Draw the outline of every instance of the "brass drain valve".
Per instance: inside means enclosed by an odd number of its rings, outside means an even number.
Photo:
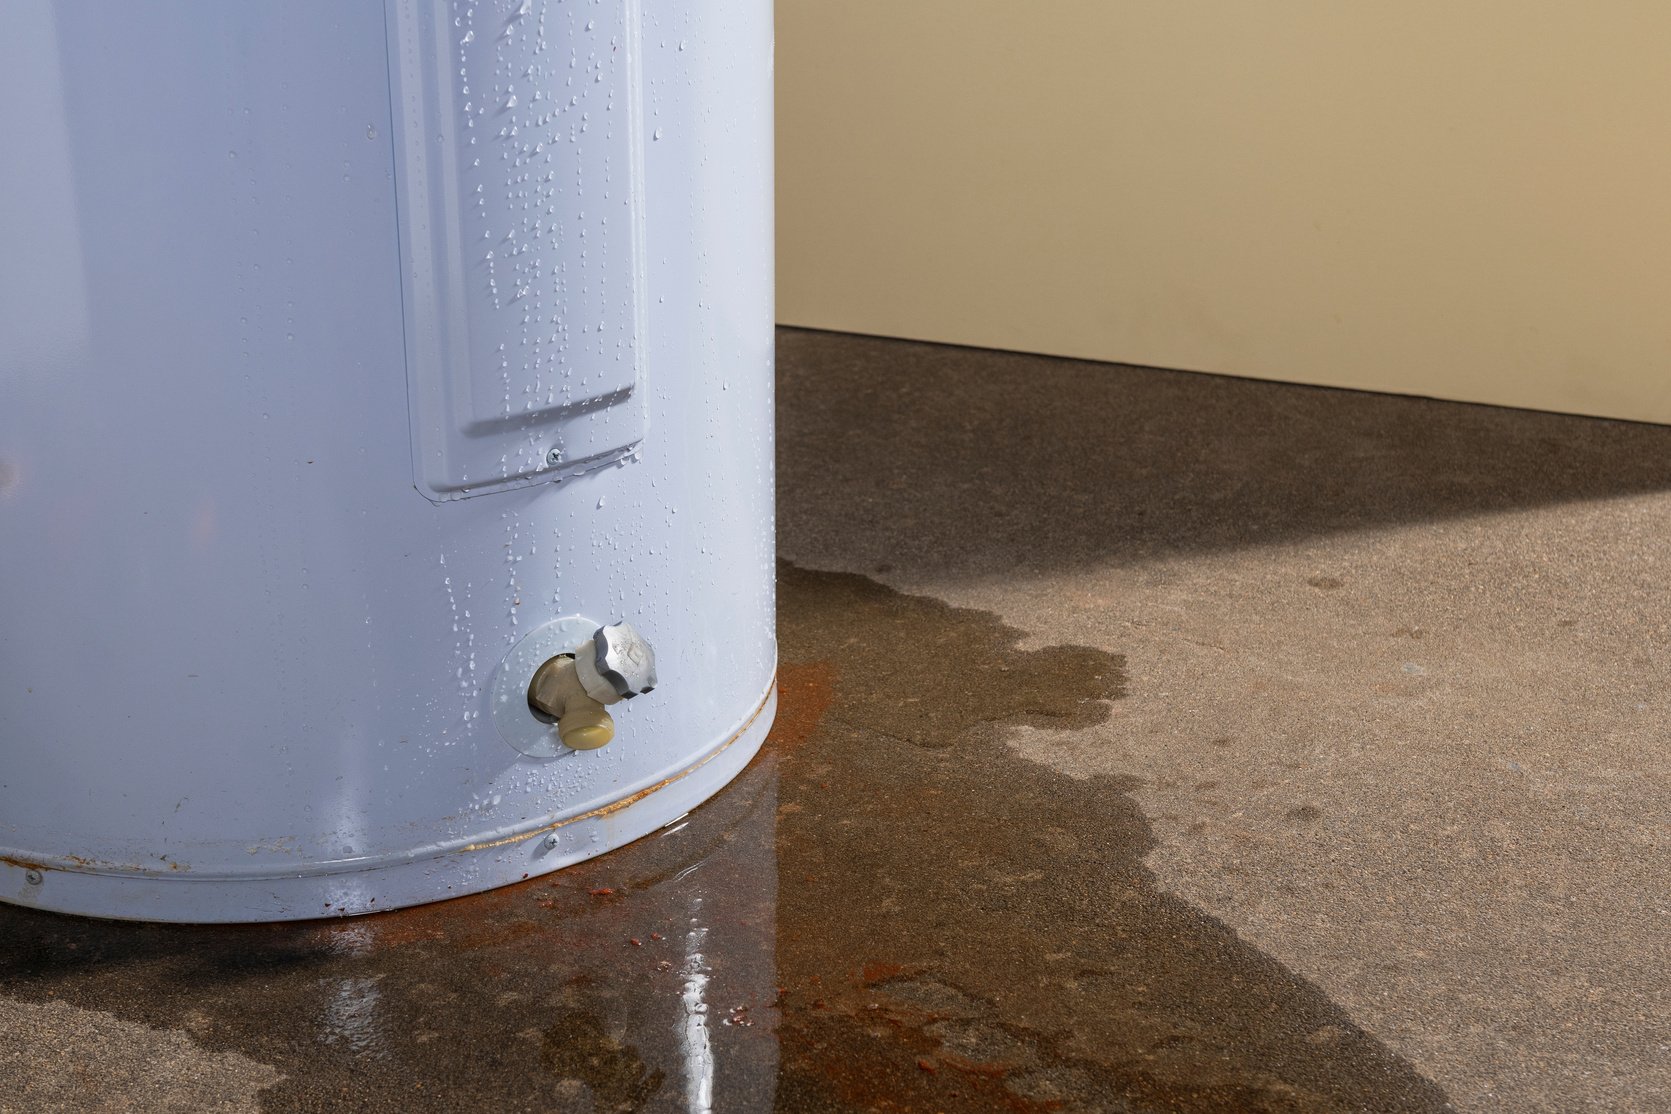
[[[614,721],[605,706],[652,691],[656,683],[654,651],[650,644],[627,622],[600,627],[591,639],[567,653],[548,658],[534,673],[528,689],[528,702],[532,710],[554,720],[562,743],[573,750],[593,750],[608,744],[614,737]]]

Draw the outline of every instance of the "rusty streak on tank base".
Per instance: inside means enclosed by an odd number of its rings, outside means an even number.
[[[1100,722],[1124,693],[1124,661],[1092,647],[1019,648],[1021,634],[987,614],[895,592],[864,577],[780,568],[780,710],[767,748],[730,788],[665,831],[609,855],[500,891],[348,921],[213,928],[106,923],[0,908],[0,994],[27,1002],[61,1002],[184,1033],[210,1050],[234,1050],[285,1074],[260,1097],[267,1111],[550,1109],[686,1111],[706,1093],[723,1110],[866,1111],[1445,1110],[1445,1096],[1308,984],[1201,912],[1160,891],[1142,863],[1153,837],[1118,779],[1072,780],[1016,755],[1005,739],[1015,725],[1066,731]],[[96,1078],[98,1048],[77,1054]]]

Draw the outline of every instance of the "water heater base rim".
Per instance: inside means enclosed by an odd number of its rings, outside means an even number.
[[[582,814],[441,854],[339,873],[206,878],[183,874],[102,873],[48,868],[19,856],[0,859],[0,902],[52,912],[119,920],[171,923],[259,923],[345,917],[394,910],[474,894],[554,872],[640,839],[688,813],[732,781],[759,751],[776,717],[777,689],[775,676],[761,701],[737,730],[710,747],[679,773],[646,790],[629,793]]]

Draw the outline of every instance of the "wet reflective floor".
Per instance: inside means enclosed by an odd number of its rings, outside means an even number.
[[[1210,918],[1159,892],[1141,863],[1153,837],[1117,780],[1064,778],[1012,754],[993,727],[1014,722],[1065,730],[1101,721],[1124,690],[1120,657],[1073,645],[1020,650],[1018,633],[986,614],[894,592],[863,576],[780,569],[781,712],[764,754],[724,793],[671,828],[598,861],[496,893],[357,920],[270,927],[206,928],[105,924],[9,909],[0,914],[0,990],[15,1003],[62,1003],[189,1035],[206,1052],[230,1051],[283,1075],[257,1098],[262,1110],[322,1109],[343,1101],[361,1109],[792,1110],[1442,1110],[1445,1097],[1316,991]],[[64,1071],[63,1065],[13,1063],[12,1071]]]
[[[357,920],[230,929],[108,924],[0,907],[0,1110],[1219,1111],[1667,1110],[1665,717],[1655,702],[1669,680],[1663,582],[1654,572],[1671,491],[1671,430],[873,340],[784,334],[779,717],[762,753],[726,791],[665,831],[592,862],[494,893]]]

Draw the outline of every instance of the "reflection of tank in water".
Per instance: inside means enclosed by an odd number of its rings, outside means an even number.
[[[271,920],[364,912],[486,889],[598,854],[671,821],[738,773],[770,726],[775,655],[772,609],[770,8],[759,2],[684,7],[646,29],[630,4],[302,1],[280,5],[24,6],[0,59],[24,97],[10,113],[0,233],[0,740],[0,899],[63,911],[163,920]],[[573,746],[529,693],[540,666],[574,657]],[[590,656],[577,650],[622,619],[643,638]],[[649,649],[660,683],[615,685]]]

